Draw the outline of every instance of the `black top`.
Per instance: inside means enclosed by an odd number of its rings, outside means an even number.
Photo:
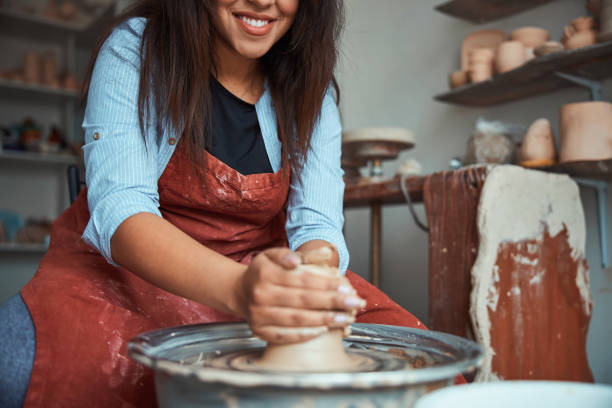
[[[207,146],[208,152],[235,170],[245,175],[261,173],[272,173],[272,169],[264,143],[256,112],[255,106],[240,99],[221,85],[215,78],[211,76],[212,128],[212,146]]]

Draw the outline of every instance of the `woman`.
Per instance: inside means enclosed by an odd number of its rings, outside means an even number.
[[[349,260],[342,234],[341,125],[331,89],[342,16],[341,0],[142,0],[123,15],[95,54],[88,82],[84,153],[88,188],[54,224],[50,248],[33,280],[2,309],[4,325],[27,334],[25,341],[36,344],[36,353],[31,346],[12,382],[11,395],[30,406],[151,406],[154,402],[151,374],[126,356],[126,344],[132,336],[162,327],[205,322],[247,320],[254,333],[269,342],[295,342],[310,339],[332,327],[342,327],[352,322],[356,311],[358,321],[423,327],[415,318],[351,273],[339,278],[287,273],[300,263],[300,253],[325,246],[335,249],[330,264],[344,272]],[[22,347],[14,338],[4,339],[7,354]]]

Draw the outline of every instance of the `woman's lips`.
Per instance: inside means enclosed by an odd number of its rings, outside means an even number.
[[[262,36],[268,34],[272,30],[275,20],[271,19],[262,19],[254,17],[243,15],[234,15],[238,22],[241,28],[248,34],[256,36]]]

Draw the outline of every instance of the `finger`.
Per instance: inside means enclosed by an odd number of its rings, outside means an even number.
[[[294,252],[287,248],[272,248],[261,252],[268,260],[287,269],[293,269],[302,263],[300,255]]]
[[[337,328],[342,328],[355,321],[355,316],[352,314],[339,312],[307,310],[282,307],[274,307],[252,306],[250,310],[251,322],[257,326],[307,327],[325,326]]]
[[[351,311],[363,308],[366,304],[365,300],[359,297],[355,294],[345,294],[331,291],[309,290],[285,287],[274,285],[262,285],[254,292],[254,304],[261,306],[277,306],[294,308],[299,309],[322,310],[338,310]]]
[[[315,338],[328,331],[327,326],[313,327],[291,328],[272,326],[266,326],[262,327],[250,327],[254,335],[270,343],[281,344],[303,342]]]

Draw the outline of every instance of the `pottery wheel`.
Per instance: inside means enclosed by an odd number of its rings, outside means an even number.
[[[380,159],[394,159],[403,150],[414,147],[415,141],[414,135],[410,130],[401,128],[365,128],[343,132],[342,139],[343,152],[350,158],[371,160]]]

